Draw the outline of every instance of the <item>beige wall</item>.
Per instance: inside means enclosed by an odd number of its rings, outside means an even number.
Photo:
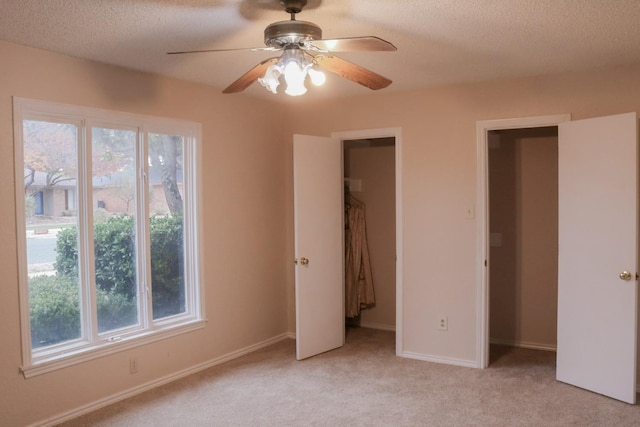
[[[396,321],[395,316],[396,289],[395,282],[395,251],[396,247],[395,236],[395,146],[373,146],[348,149],[345,155],[345,171],[350,171],[346,176],[360,181],[362,186],[361,191],[351,193],[366,205],[366,220],[367,238],[369,247],[376,300],[376,307],[361,311],[361,325],[375,328],[394,329]]]
[[[495,132],[489,146],[490,214],[490,231],[492,238],[490,253],[490,335],[491,341],[544,348],[556,348],[557,310],[558,204],[557,137],[548,135],[558,132],[553,128],[542,129],[514,130]]]
[[[277,336],[287,331],[287,317],[285,272],[291,265],[285,249],[286,153],[281,131],[273,117],[280,115],[278,106],[263,101],[235,96],[223,96],[214,88],[154,76],[0,42],[0,180],[4,183],[0,187],[0,241],[0,269],[2,278],[0,290],[0,425],[21,426],[61,414]],[[204,329],[25,380],[19,372],[21,359],[16,247],[14,165],[12,126],[12,96],[29,98],[195,121],[202,124],[202,159],[203,267],[208,323]],[[128,360],[133,354],[139,359],[139,373],[129,375]]]
[[[442,87],[405,93],[383,93],[354,98],[306,103],[300,100],[291,103],[286,124],[285,135],[295,133],[328,135],[332,132],[379,128],[400,127],[402,135],[403,235],[403,334],[400,338],[404,351],[417,355],[473,364],[477,361],[478,300],[476,267],[477,222],[465,218],[466,209],[476,202],[476,121],[483,120],[570,113],[574,119],[578,119],[640,110],[640,98],[631,88],[640,87],[640,65],[630,66],[490,82]],[[291,230],[292,204],[288,188],[288,253],[293,257]],[[448,332],[437,331],[437,322],[440,315],[449,316]],[[288,145],[287,185],[291,188],[291,141]],[[289,294],[290,314],[294,310],[291,288]]]
[[[452,361],[473,363],[477,357],[477,332],[476,221],[465,218],[467,210],[476,201],[476,124],[477,120],[569,113],[576,119],[640,110],[640,98],[633,89],[640,86],[640,65],[565,74],[435,88],[406,93],[381,92],[357,98],[311,102],[302,97],[280,104],[239,95],[222,96],[217,89],[130,71],[0,42],[0,177],[5,185],[1,185],[0,266],[3,276],[0,295],[0,411],[5,425],[24,425],[81,407],[294,329],[293,274],[292,133],[327,135],[334,131],[400,127],[402,135],[403,225],[403,333],[400,338],[405,352]],[[20,347],[18,300],[11,96],[31,98],[191,120],[203,123],[203,203],[204,229],[202,233],[208,324],[203,330],[106,357],[25,381],[19,373]],[[140,373],[128,374],[128,359],[133,354],[139,359]],[[448,332],[437,331],[437,320],[442,314],[449,317]]]

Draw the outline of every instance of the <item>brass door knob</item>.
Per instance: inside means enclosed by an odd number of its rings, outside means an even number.
[[[309,259],[308,259],[304,257],[303,257],[301,258],[300,259],[300,264],[304,265],[308,265],[309,263]]]
[[[619,278],[622,280],[626,281],[630,281],[632,277],[632,275],[631,273],[627,271],[623,271],[623,272],[619,274]]]

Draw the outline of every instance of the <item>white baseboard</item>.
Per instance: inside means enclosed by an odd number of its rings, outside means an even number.
[[[387,325],[369,322],[360,322],[359,326],[364,328],[368,328],[372,329],[390,331],[395,331],[396,329],[394,325]],[[288,338],[296,340],[296,333],[294,332],[288,332],[285,334]]]
[[[368,328],[373,329],[389,331],[394,331],[396,330],[395,325],[388,325],[370,322],[362,321],[360,323],[360,327]]]
[[[408,352],[403,352],[400,356],[402,357],[424,361],[445,364],[473,368],[477,367],[476,361],[472,360],[468,360],[445,357]]]
[[[43,427],[53,426],[120,401],[134,396],[144,392],[179,379],[235,359],[250,353],[287,339],[291,338],[291,333],[285,333],[261,342],[227,354],[183,370],[157,379],[125,391],[117,393],[102,399],[33,424],[29,427]]]
[[[508,346],[539,350],[556,352],[558,348],[554,345],[542,344],[522,341],[495,339],[490,339],[490,344],[506,345]]]

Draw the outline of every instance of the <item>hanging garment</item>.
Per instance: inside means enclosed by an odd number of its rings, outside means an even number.
[[[357,317],[362,309],[370,308],[375,305],[375,296],[366,234],[365,217],[365,204],[349,194],[346,210],[345,251],[345,303],[346,317],[350,318]]]

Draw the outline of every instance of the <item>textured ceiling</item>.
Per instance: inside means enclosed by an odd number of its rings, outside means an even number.
[[[640,62],[640,0],[310,0],[297,19],[314,22],[322,27],[324,38],[332,38],[375,35],[391,42],[398,47],[398,52],[363,52],[338,54],[342,58],[359,64],[393,80],[393,84],[381,92],[400,91],[453,83],[542,74],[612,65]],[[259,62],[274,55],[267,52],[225,52],[182,55],[165,55],[170,51],[256,47],[263,46],[263,31],[268,24],[289,18],[276,0],[0,0],[0,39],[102,62],[202,83],[222,89]],[[305,97],[318,98],[369,94],[370,90],[336,76],[331,76],[323,88],[311,87]],[[244,93],[284,102],[288,98],[285,94],[272,95],[255,82]]]

